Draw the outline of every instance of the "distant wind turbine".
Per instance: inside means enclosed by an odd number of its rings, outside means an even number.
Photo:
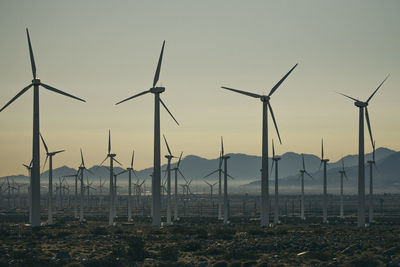
[[[89,170],[87,169],[85,165],[84,160],[82,149],[80,149],[81,157],[81,164],[79,167],[78,174],[79,172],[80,178],[81,191],[80,194],[80,211],[79,220],[80,222],[84,222],[84,195],[85,191],[84,180],[84,171],[86,171],[92,174],[94,174]]]
[[[179,219],[178,214],[178,172],[186,181],[186,179],[179,168],[183,153],[184,152],[181,152],[177,165],[171,170],[175,172],[175,176],[174,193],[174,220],[178,220]]]
[[[43,164],[43,169],[45,168],[47,161],[48,157],[49,159],[49,174],[48,172],[49,178],[48,197],[48,223],[49,225],[53,224],[53,210],[52,212],[53,206],[52,201],[53,195],[53,191],[52,187],[53,183],[53,156],[57,154],[65,151],[66,150],[61,150],[53,152],[49,152],[46,144],[42,135],[40,133],[40,137],[42,141],[44,147],[46,151],[46,159],[44,165]]]
[[[166,138],[164,134],[163,137],[168,151],[168,155],[165,155],[165,158],[167,158],[167,202],[167,225],[171,225],[171,216],[172,218],[171,209],[171,162],[172,158],[176,158],[176,157],[172,155],[171,151]]]
[[[179,124],[172,114],[161,99],[159,95],[165,91],[165,87],[156,87],[159,78],[161,67],[165,42],[164,40],[162,47],[153,83],[152,88],[130,97],[115,104],[117,105],[132,99],[139,96],[149,93],[153,93],[154,95],[155,106],[154,107],[154,162],[153,171],[154,175],[152,185],[152,226],[161,226],[161,170],[160,147],[160,102],[166,110],[176,123]]]
[[[323,163],[323,223],[328,223],[327,216],[327,162],[330,160],[324,158],[324,149],[323,138],[321,141],[321,159],[320,168]]]
[[[210,183],[204,180],[204,181],[210,188],[210,202],[212,208],[213,206],[213,187],[219,182],[216,182],[213,184]]]
[[[304,207],[305,202],[304,197],[304,174],[307,174],[310,178],[314,178],[306,171],[304,158],[304,154],[302,154],[302,169],[300,170],[301,180],[301,219],[305,220]]]
[[[110,174],[109,195],[109,226],[112,226],[114,221],[115,215],[114,213],[115,207],[114,185],[113,176],[114,172],[113,171],[113,165],[114,161],[121,165],[122,166],[120,162],[115,159],[116,154],[112,153],[111,152],[111,136],[110,131],[109,129],[108,148],[108,152],[106,158],[100,163],[99,168],[109,157],[110,161],[110,169],[109,167]]]
[[[340,179],[340,218],[344,218],[343,200],[343,177],[345,177],[347,181],[348,180],[344,167],[344,162],[342,158],[342,168],[339,172],[341,176]]]
[[[0,113],[3,110],[33,86],[34,90],[33,95],[33,141],[32,158],[33,162],[32,167],[32,175],[30,184],[31,192],[31,204],[32,208],[31,225],[33,227],[40,227],[40,155],[39,124],[39,85],[50,91],[57,93],[85,102],[84,100],[50,86],[41,82],[37,77],[36,72],[36,68],[32,46],[30,40],[28,29],[26,29],[27,37],[28,41],[31,65],[33,77],[32,83],[27,86],[23,89],[4,106],[4,107],[0,109]]]
[[[278,161],[282,158],[280,157],[275,155],[274,143],[272,139],[272,148],[273,156],[272,160],[273,160],[271,168],[271,174],[275,164],[275,197],[274,216],[274,223],[275,225],[279,223],[279,204],[278,185]]]
[[[372,146],[373,146],[373,140],[371,128],[367,106],[368,106],[369,102],[380,88],[389,76],[389,74],[381,83],[365,102],[361,101],[357,99],[341,93],[338,93],[354,101],[355,106],[359,108],[359,144],[358,167],[358,218],[357,223],[358,227],[365,227],[365,180],[364,143],[364,110],[365,112],[365,119],[366,119],[370,137]]]
[[[263,104],[263,108],[262,135],[262,155],[261,188],[261,210],[260,214],[261,220],[261,226],[264,227],[269,225],[269,183],[268,160],[268,109],[270,111],[278,137],[281,144],[281,140],[275,118],[270,102],[270,97],[297,66],[298,64],[291,68],[291,70],[273,87],[268,95],[261,95],[240,90],[226,87],[222,87],[222,88],[238,93],[246,95],[251,97],[260,99]]]
[[[139,179],[137,176],[135,171],[133,167],[134,161],[134,151],[133,149],[132,154],[131,163],[129,168],[125,169],[128,173],[128,215],[128,221],[132,221],[132,209],[131,205],[132,199],[131,201],[132,189],[132,172],[133,172],[135,176]]]

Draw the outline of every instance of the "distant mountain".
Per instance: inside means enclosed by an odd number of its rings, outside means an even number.
[[[240,154],[229,154],[228,167],[229,174],[235,178],[231,183],[235,185],[243,185],[249,187],[256,186],[259,188],[260,179],[261,157],[238,153]],[[385,188],[388,187],[397,187],[399,191],[400,159],[400,153],[386,148],[378,148],[376,151],[376,165],[377,167],[375,183],[377,187]],[[203,177],[217,169],[219,164],[219,159],[207,159],[193,155],[189,155],[183,158],[180,166],[183,173],[187,179],[193,179],[193,184],[197,183],[202,183]],[[284,186],[297,188],[299,181],[298,179],[299,171],[302,166],[301,154],[291,152],[287,152],[281,156],[279,166],[280,186]],[[307,181],[307,185],[318,188],[321,183],[322,172],[320,169],[320,157],[310,154],[304,154],[306,169],[314,176],[314,180]],[[347,155],[343,159],[349,179],[348,185],[351,186],[356,183],[358,158],[358,155]],[[94,166],[89,168],[90,172],[85,172],[85,178],[98,183],[99,179],[109,179],[109,171],[108,167],[102,166]],[[341,160],[328,164],[328,173],[329,185],[334,186],[338,185],[339,177],[338,171],[341,167]],[[78,170],[65,166],[53,170],[53,178],[55,183],[58,182],[59,177],[75,174]],[[145,179],[149,185],[152,168],[135,171],[140,180]],[[28,183],[28,177],[21,175],[17,175],[8,177],[20,183]],[[118,181],[126,183],[129,174],[125,173],[118,176]],[[48,181],[48,170],[41,174],[41,182],[44,184]],[[117,165],[114,168],[114,173],[119,173],[125,169]],[[216,173],[206,179],[213,181],[217,180],[219,174]],[[366,161],[372,157],[371,153],[365,155]],[[75,179],[71,177],[66,180],[71,182]],[[166,170],[166,165],[162,165],[162,170]],[[132,176],[135,182],[137,180],[136,176]],[[366,177],[368,177],[368,169],[366,169]],[[269,166],[271,166],[271,159],[269,159]],[[176,162],[172,164],[172,169],[176,164]],[[165,172],[162,172],[162,177],[164,177]],[[271,174],[270,179],[274,180]]]

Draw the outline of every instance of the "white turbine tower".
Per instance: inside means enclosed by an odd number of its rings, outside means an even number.
[[[212,208],[213,206],[213,187],[219,182],[216,182],[213,184],[210,183],[204,180],[204,181],[210,188],[210,202]]]
[[[365,227],[365,180],[364,143],[364,110],[365,112],[365,119],[366,119],[370,137],[372,146],[373,146],[373,140],[371,128],[367,106],[368,106],[369,102],[380,88],[389,76],[389,74],[381,83],[365,102],[361,101],[357,99],[341,93],[338,93],[354,101],[355,106],[359,108],[359,144],[358,167],[358,218],[357,223],[358,227]]]
[[[84,160],[82,149],[80,149],[81,157],[81,164],[79,167],[78,171],[78,175],[80,182],[81,187],[80,198],[80,211],[79,220],[80,222],[84,222],[84,196],[85,192],[84,179],[84,171],[86,171],[92,174],[94,174],[89,170],[87,169],[85,165]]]
[[[373,166],[375,165],[376,168],[375,155],[375,140],[373,143],[373,147],[372,160],[370,160],[368,161],[370,174],[369,189],[369,222],[370,224],[374,222],[373,209]]]
[[[27,36],[29,48],[31,65],[33,77],[32,83],[23,89],[14,97],[2,108],[1,107],[0,112],[4,110],[8,106],[33,86],[34,91],[33,94],[33,135],[32,158],[33,162],[32,167],[32,172],[30,185],[31,191],[31,205],[32,209],[31,224],[32,227],[40,227],[40,155],[39,124],[39,85],[46,89],[53,92],[57,93],[79,100],[85,102],[85,100],[74,96],[62,91],[43,83],[37,78],[36,73],[36,68],[32,46],[30,40],[28,29],[26,29]]]
[[[340,218],[344,218],[343,198],[343,177],[345,177],[347,181],[348,180],[344,167],[344,163],[342,158],[342,168],[339,172],[341,176],[340,177]]]
[[[116,105],[132,99],[139,96],[149,93],[153,93],[154,95],[154,150],[153,171],[154,175],[152,185],[152,226],[161,226],[161,170],[160,147],[160,102],[166,110],[177,124],[179,124],[161,99],[159,95],[165,91],[165,87],[156,87],[159,78],[161,67],[165,42],[164,40],[162,47],[153,83],[152,88],[135,95],[119,102]]]
[[[252,97],[260,99],[263,104],[262,125],[262,159],[261,182],[261,210],[260,214],[261,220],[261,226],[264,227],[269,225],[269,183],[268,160],[268,109],[270,111],[279,140],[281,143],[281,140],[272,108],[270,102],[270,98],[275,91],[297,66],[297,64],[273,87],[268,95],[261,95],[240,90],[226,87],[221,88],[229,90]]]
[[[52,203],[53,191],[52,187],[53,183],[52,181],[53,179],[53,156],[57,154],[65,151],[66,150],[61,150],[53,152],[49,152],[46,144],[42,135],[40,133],[40,137],[46,151],[46,158],[45,162],[43,166],[43,170],[45,168],[47,161],[48,157],[49,159],[49,173],[48,171],[49,178],[48,197],[48,223],[49,225],[53,224],[53,210],[52,212],[53,207]]]
[[[114,212],[115,208],[114,184],[113,177],[114,172],[113,169],[113,165],[114,161],[121,165],[122,166],[120,162],[115,159],[116,154],[112,153],[111,152],[111,136],[110,131],[109,129],[108,148],[108,152],[106,158],[100,163],[99,168],[109,157],[110,161],[110,165],[109,172],[110,170],[109,197],[109,226],[112,226],[114,221],[115,216]]]
[[[273,160],[271,168],[271,174],[275,165],[275,196],[274,215],[274,223],[275,225],[279,223],[279,206],[278,179],[278,161],[282,158],[280,157],[275,155],[274,143],[272,139],[272,148],[273,156],[272,160]]]
[[[135,171],[133,167],[134,161],[134,149],[132,152],[131,164],[130,167],[125,170],[128,172],[128,208],[128,212],[127,217],[128,215],[128,221],[132,221],[132,209],[131,205],[132,199],[131,201],[132,189],[132,172],[139,180],[139,177],[137,176]]]
[[[181,152],[177,165],[172,169],[175,173],[174,193],[174,220],[179,220],[178,213],[178,172],[186,181],[186,179],[179,168],[183,153],[184,152]]]
[[[327,162],[330,160],[324,158],[324,147],[323,140],[322,138],[321,145],[321,158],[320,169],[322,164],[323,166],[323,223],[328,223],[327,216]]]
[[[301,186],[301,219],[305,220],[304,205],[305,205],[304,190],[304,174],[307,174],[310,178],[314,178],[306,171],[304,158],[304,154],[302,154],[302,167],[304,167],[300,170]]]
[[[168,159],[167,165],[167,209],[167,225],[171,225],[172,210],[171,207],[171,162],[172,158],[176,158],[176,157],[172,155],[171,151],[166,138],[164,134],[163,137],[169,154],[164,157]]]

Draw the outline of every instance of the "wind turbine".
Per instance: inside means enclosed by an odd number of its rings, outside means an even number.
[[[113,205],[113,217],[116,218],[117,218],[117,205],[118,201],[117,186],[117,177],[122,174],[128,171],[126,170],[122,170],[122,171],[116,174],[113,174],[114,178],[114,196]]]
[[[280,157],[275,155],[274,143],[272,139],[272,148],[273,156],[272,160],[273,160],[271,168],[271,174],[275,164],[275,197],[274,216],[274,224],[278,224],[279,222],[279,204],[278,185],[278,161],[282,158]]]
[[[161,99],[159,95],[165,91],[165,87],[156,87],[157,81],[158,83],[161,67],[162,61],[165,42],[164,40],[162,47],[153,83],[152,88],[130,97],[115,104],[116,105],[142,95],[149,93],[153,93],[154,95],[155,106],[154,107],[154,143],[154,174],[152,186],[152,205],[153,209],[152,226],[161,226],[161,176],[160,143],[160,102],[166,110],[176,123],[179,124],[172,114]]]
[[[221,148],[219,160],[219,168],[213,171],[207,175],[202,178],[204,179],[208,177],[217,172],[218,172],[219,176],[218,177],[218,186],[219,184],[218,193],[218,220],[222,220],[223,219],[222,212],[223,201],[222,194],[222,173],[224,173],[224,171],[222,169],[223,158],[222,157],[222,152],[223,148],[222,137],[221,138]],[[229,175],[229,174],[226,175],[232,179],[234,178]]]
[[[109,195],[109,203],[110,201],[109,210],[109,226],[113,226],[113,221],[115,216],[114,212],[114,208],[115,202],[114,204],[115,199],[114,194],[113,169],[113,165],[114,161],[121,165],[122,167],[122,164],[118,162],[115,158],[116,154],[112,153],[111,152],[111,138],[110,129],[109,131],[108,148],[108,152],[106,157],[101,163],[99,166],[103,166],[102,165],[109,157],[110,161],[110,169],[109,167],[110,175]]]
[[[321,159],[320,168],[322,164],[323,166],[323,223],[328,223],[327,216],[327,162],[330,160],[324,158],[324,149],[323,138],[321,141]]]
[[[164,140],[169,154],[164,156],[166,157],[168,161],[167,166],[167,225],[171,225],[171,182],[171,162],[172,158],[176,158],[176,157],[172,155],[170,148],[166,139],[165,135],[163,135]]]
[[[373,166],[375,165],[376,168],[375,155],[375,139],[373,143],[373,148],[372,159],[367,162],[369,165],[370,174],[369,189],[369,222],[370,224],[374,222],[373,209]]]
[[[344,218],[343,200],[343,177],[345,177],[347,181],[348,180],[344,167],[344,163],[342,158],[342,168],[339,172],[341,176],[340,179],[340,217],[343,218]]]
[[[27,169],[29,176],[28,194],[28,198],[29,212],[29,223],[31,223],[32,219],[32,195],[31,185],[32,175],[32,167],[33,161],[32,159],[29,165],[29,166],[25,164],[22,165]]]
[[[46,151],[46,157],[45,162],[43,166],[43,170],[45,168],[47,161],[48,157],[49,159],[49,186],[48,191],[49,189],[48,200],[48,223],[49,225],[53,224],[53,214],[52,210],[53,206],[52,207],[53,187],[52,188],[53,181],[53,156],[57,154],[65,151],[66,150],[61,150],[53,152],[49,152],[46,144],[43,137],[40,132],[40,137],[42,141],[44,147]]]
[[[228,175],[227,166],[227,161],[230,157],[231,156],[224,155],[223,138],[221,136],[221,158],[223,159],[224,163],[224,214],[223,223],[226,224],[228,223],[228,216],[229,212],[228,208],[228,202],[227,179]]]
[[[4,110],[8,106],[33,86],[34,91],[33,94],[33,142],[32,157],[33,163],[32,167],[31,190],[31,202],[32,210],[31,227],[40,227],[40,156],[39,125],[39,85],[46,89],[53,92],[57,93],[85,102],[85,100],[79,98],[48,85],[41,82],[37,77],[36,72],[36,68],[32,46],[30,40],[28,29],[26,29],[27,36],[29,48],[31,65],[33,77],[32,83],[25,87],[2,108],[1,107],[0,112]]]
[[[205,183],[209,186],[210,186],[210,198],[211,208],[213,205],[213,188],[218,182],[213,183],[215,184],[210,184],[210,183],[204,180]]]
[[[92,174],[93,174],[92,172],[85,167],[84,159],[82,149],[80,149],[81,155],[81,165],[79,166],[78,175],[80,175],[80,183],[81,187],[80,200],[80,211],[79,220],[80,222],[84,222],[84,192],[85,188],[84,183],[84,171],[86,171]]]
[[[178,216],[178,172],[186,181],[186,179],[179,168],[183,153],[184,152],[181,152],[177,165],[171,170],[175,172],[175,176],[174,193],[174,220],[178,220],[179,219]]]
[[[135,176],[139,179],[136,174],[135,170],[133,169],[134,157],[134,149],[132,152],[131,164],[130,167],[125,170],[128,172],[128,176],[129,180],[128,181],[128,221],[132,221],[132,214],[131,201],[132,187],[131,176],[132,172],[133,172]]]
[[[304,167],[300,170],[301,180],[301,219],[305,220],[304,209],[304,202],[305,204],[304,195],[304,174],[307,174],[310,178],[314,178],[306,171],[304,158],[304,154],[302,154],[302,167]]]
[[[226,87],[222,87],[222,88],[238,93],[246,95],[251,97],[260,99],[263,104],[263,111],[262,118],[263,116],[262,127],[262,160],[261,183],[261,210],[260,214],[262,227],[269,225],[269,183],[268,160],[268,108],[270,112],[274,123],[280,143],[281,143],[281,139],[279,133],[274,115],[270,102],[270,97],[297,66],[299,64],[295,64],[290,70],[277,84],[273,87],[268,95],[261,95],[240,90]]]
[[[103,190],[105,182],[106,182],[106,179],[103,180],[103,182],[100,176],[99,179],[99,206],[102,207],[103,194]]]
[[[358,167],[358,218],[357,223],[358,227],[365,227],[365,173],[364,150],[364,110],[365,112],[365,119],[366,119],[370,137],[372,146],[373,146],[373,140],[371,128],[367,106],[368,106],[369,102],[380,88],[389,76],[389,74],[381,83],[365,102],[361,101],[357,99],[341,93],[338,93],[354,101],[355,106],[359,108],[359,144]]]
[[[64,177],[74,177],[75,185],[74,189],[75,187],[74,206],[74,217],[77,218],[78,218],[78,182],[79,172],[79,168],[76,174],[75,174],[63,176]]]

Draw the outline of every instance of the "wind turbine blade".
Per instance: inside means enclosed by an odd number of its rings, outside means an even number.
[[[362,102],[359,100],[354,98],[339,92],[336,92],[339,94],[346,97],[355,101]]]
[[[163,133],[163,136],[167,149],[170,156],[172,156],[172,154],[167,141],[165,136]]]
[[[69,97],[83,102],[87,102],[85,100],[72,95],[55,88],[45,84],[41,83],[41,87],[42,86],[47,89],[56,93],[58,93]]]
[[[233,177],[227,173],[227,176],[233,180],[234,180],[234,177]],[[221,171],[224,173],[225,175],[225,171]]]
[[[132,170],[133,169],[134,157],[134,149],[132,152],[131,166]]]
[[[138,175],[136,174],[135,170],[132,169],[133,173],[135,176],[135,177],[139,179]]]
[[[29,85],[21,90],[18,94],[11,99],[7,104],[0,109],[0,113],[2,111],[13,102],[23,94],[31,87],[34,85],[32,84]]]
[[[278,128],[276,122],[275,117],[273,112],[272,107],[270,103],[268,103],[268,107],[270,111],[271,115],[271,116],[273,120],[274,125],[277,132],[278,138],[280,142],[280,144],[282,144]]]
[[[106,158],[102,161],[98,167],[98,168],[103,165],[103,163],[107,160],[108,156],[106,156]]]
[[[221,135],[221,155],[224,156],[224,149],[223,142],[223,138]]]
[[[246,95],[252,97],[257,98],[261,98],[262,96],[258,94],[253,93],[240,90],[226,87],[221,87],[221,88],[235,92]]]
[[[302,160],[303,170],[305,170],[305,163],[304,158],[304,154],[302,154]]]
[[[206,181],[204,181],[207,185],[211,186],[211,184]]]
[[[322,161],[321,159],[319,167],[319,172],[321,169],[322,165]]]
[[[43,166],[42,173],[44,170],[48,159],[48,155],[46,155],[45,161]]]
[[[128,171],[126,170],[124,170],[120,172],[116,175],[118,176]]]
[[[159,79],[159,78],[161,67],[163,56],[164,48],[165,44],[165,40],[164,39],[163,43],[159,59],[153,82],[153,87],[155,87]]]
[[[283,82],[290,74],[293,70],[297,67],[298,63],[294,65],[286,75],[282,77],[282,78],[271,90],[268,96],[271,96]]]
[[[84,161],[82,149],[80,149],[81,157],[81,166],[85,167],[83,166],[85,166]]]
[[[310,175],[306,170],[305,172],[310,178],[314,179],[312,175],[311,177],[311,173]]]
[[[87,169],[84,169],[90,173],[90,174],[94,175],[94,174],[91,170]]]
[[[272,162],[270,174],[271,176],[272,174],[275,161],[274,159]]]
[[[275,155],[274,142],[272,138],[272,146],[273,158],[275,158]]]
[[[378,87],[367,100],[366,103],[370,103],[369,102],[375,94],[380,88],[383,84],[388,78],[390,75],[387,75],[387,76],[381,83]]]
[[[111,152],[111,138],[110,129],[109,131],[109,136],[108,140],[109,138],[108,143],[108,154],[112,153]]]
[[[373,161],[375,162],[375,141],[374,139],[373,146]],[[376,163],[374,163],[374,164],[375,164]]]
[[[372,134],[370,122],[369,118],[368,109],[369,108],[365,107],[365,112],[366,110],[365,114],[368,128],[371,141],[372,146],[374,147],[374,144]]]
[[[28,41],[30,57],[31,65],[32,70],[33,78],[36,79],[36,67],[34,57],[33,51],[30,39],[28,28],[26,28],[27,37]]]
[[[180,165],[180,164],[183,153],[184,152],[181,152],[177,165],[178,170]]]
[[[203,177],[203,179],[206,178],[219,171],[220,170],[216,170]]]
[[[159,98],[160,101],[163,106],[173,119],[176,123],[179,127],[179,123],[178,122],[169,110],[165,104],[162,100],[163,99]]]
[[[220,153],[219,162],[219,169],[223,168],[222,167],[222,163],[223,161],[222,157],[222,153]]]
[[[347,181],[348,179],[348,178],[345,171],[344,173],[343,171],[344,176],[346,179]]]
[[[114,158],[112,159],[116,162],[121,166],[123,166],[119,161]]]
[[[187,182],[187,179],[186,178],[180,170],[179,168],[178,171],[184,180]]]
[[[47,154],[48,152],[48,148],[40,132],[39,134],[41,139],[46,151]]]
[[[62,150],[58,151],[52,152],[54,155],[60,153],[65,152],[65,150]]]
[[[324,158],[324,150],[323,139],[321,139],[321,160],[325,159]]]
[[[144,91],[133,96],[127,98],[121,101],[116,103],[115,105],[116,105],[120,104],[124,102],[132,99],[145,94],[150,93],[150,90],[146,90],[148,91]]]

